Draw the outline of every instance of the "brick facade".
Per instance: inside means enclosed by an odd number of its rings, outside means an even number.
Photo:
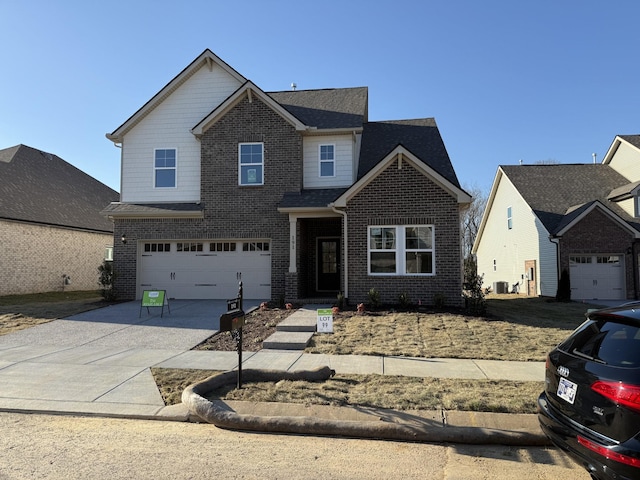
[[[622,255],[624,259],[625,273],[626,299],[636,299],[635,284],[635,272],[633,259],[634,237],[630,232],[599,209],[594,209],[583,219],[562,236],[560,243],[560,271],[566,268],[569,272],[569,257],[573,255],[618,254]]]
[[[104,259],[106,247],[112,245],[113,240],[111,234],[102,234],[17,222],[0,221],[0,243],[2,250],[0,257],[0,295],[25,294],[63,290],[63,275],[69,275],[72,284],[64,286],[64,290],[98,290],[98,268]]]
[[[115,254],[117,272],[116,291],[120,298],[134,298],[136,289],[137,240],[158,239],[164,240],[233,238],[250,239],[269,239],[271,243],[272,269],[271,294],[274,300],[285,297],[285,275],[288,271],[289,261],[289,216],[278,212],[277,208],[284,192],[300,191],[302,183],[302,137],[293,127],[258,98],[254,96],[250,102],[246,97],[208,129],[201,138],[201,202],[204,207],[204,219],[140,219],[116,220],[115,229],[116,237],[124,231],[130,240],[126,245],[117,244]],[[264,186],[238,186],[238,144],[244,142],[262,142],[264,146]]]
[[[368,293],[371,288],[378,289],[383,303],[397,303],[400,293],[407,293],[411,301],[432,304],[436,295],[443,295],[447,305],[458,306],[462,304],[462,281],[459,218],[459,207],[455,198],[406,162],[402,163],[402,169],[398,169],[398,162],[394,161],[347,204],[349,251],[349,303],[368,302]],[[368,225],[408,225],[412,224],[427,224],[435,226],[435,276],[368,276]]]

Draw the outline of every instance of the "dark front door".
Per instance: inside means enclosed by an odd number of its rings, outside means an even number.
[[[336,292],[340,290],[340,238],[319,238],[317,241],[317,290],[320,292]]]

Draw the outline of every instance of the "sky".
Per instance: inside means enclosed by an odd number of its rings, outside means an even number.
[[[105,3],[81,0],[0,0],[0,149],[22,144],[55,154],[119,192],[120,186],[120,151],[104,136],[117,128],[207,48],[264,91],[289,90],[293,81],[299,90],[367,86],[369,90],[369,121],[434,117],[462,187],[488,192],[499,165],[531,164],[540,162],[585,163],[600,162],[618,134],[640,134],[640,63],[636,60],[640,39],[639,29],[640,3],[636,0],[535,0],[397,0],[393,1],[325,0],[319,2],[267,0],[190,0],[186,2],[158,0],[113,0]]]

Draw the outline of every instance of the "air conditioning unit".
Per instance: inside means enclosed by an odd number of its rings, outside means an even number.
[[[509,286],[508,282],[498,281],[500,282],[494,282],[493,285],[493,292],[497,294],[505,294],[509,292]]]

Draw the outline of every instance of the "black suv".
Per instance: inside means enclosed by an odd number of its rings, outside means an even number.
[[[546,363],[545,390],[538,399],[539,420],[542,430],[554,444],[565,451],[586,468],[594,479],[640,479],[640,302],[587,312],[587,320],[549,354]]]

